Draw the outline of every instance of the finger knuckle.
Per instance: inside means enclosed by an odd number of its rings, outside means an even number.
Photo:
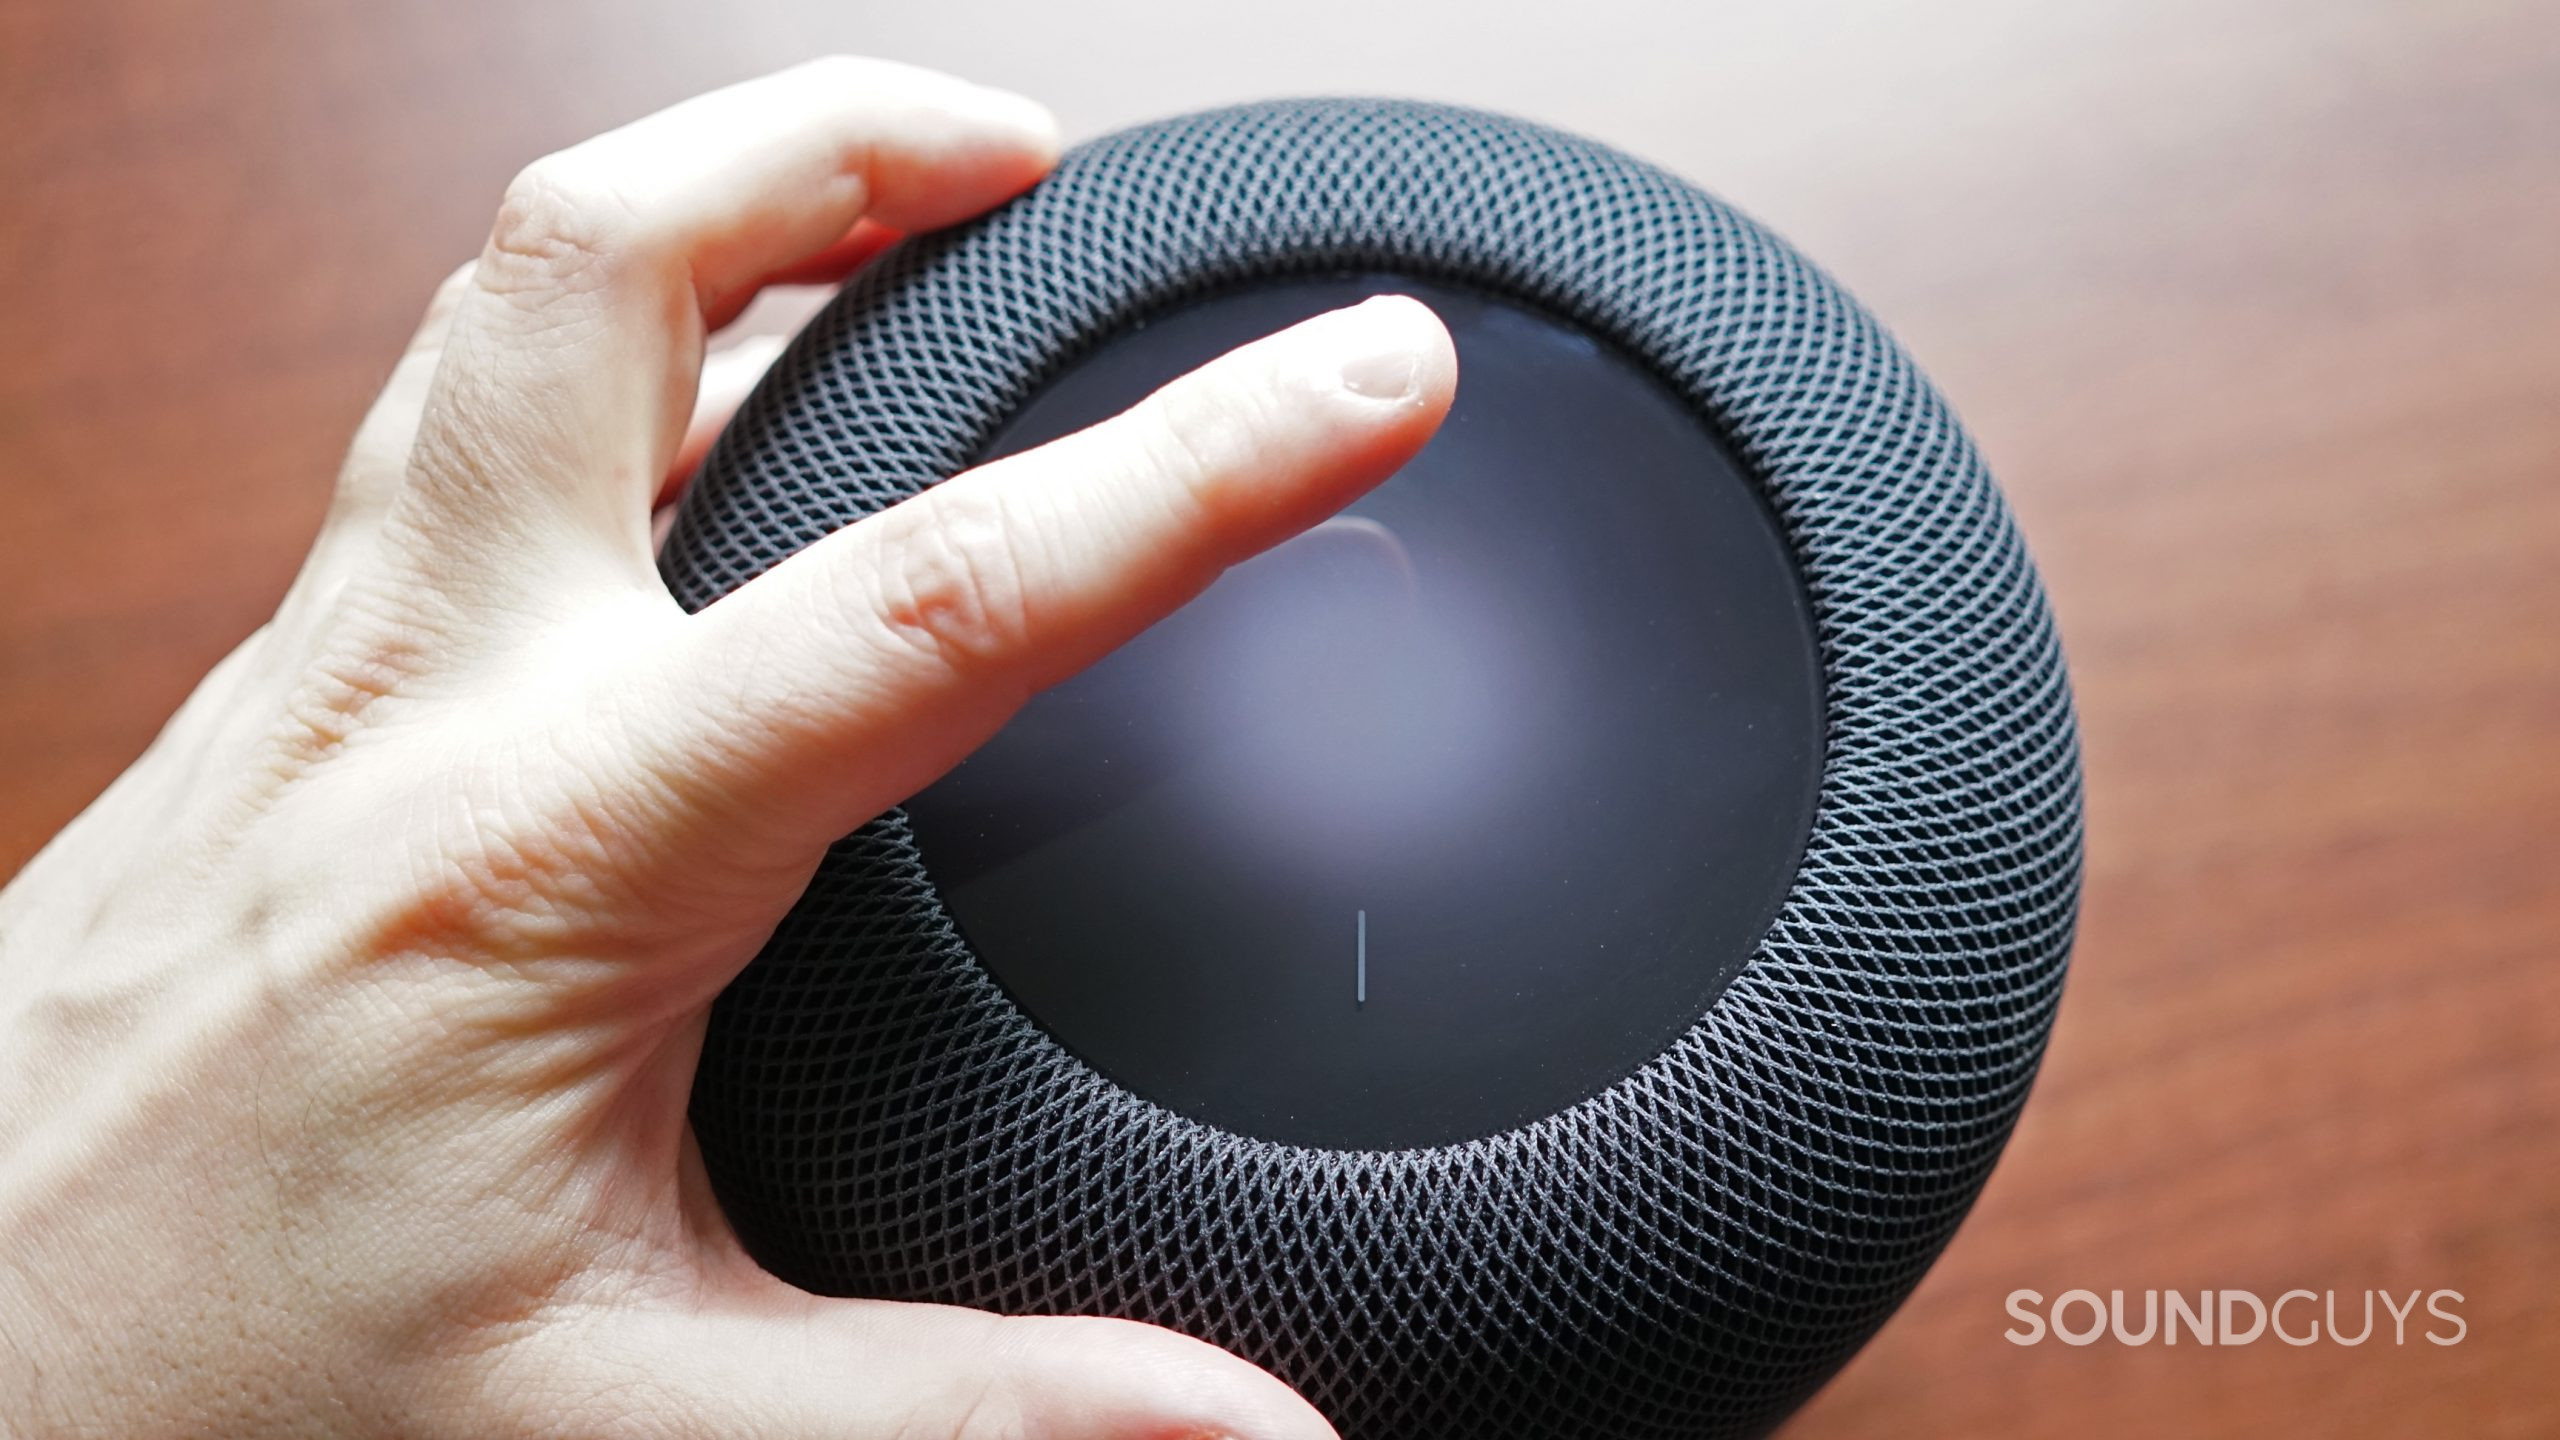
[[[1221,490],[1221,480],[1245,467],[1259,446],[1259,438],[1269,427],[1261,405],[1248,393],[1202,394],[1192,387],[1178,386],[1159,393],[1149,404],[1149,423],[1140,429],[1151,468],[1171,482],[1174,497],[1200,506],[1213,502]]]
[[[936,493],[924,501],[900,507],[904,520],[888,538],[890,563],[883,567],[887,587],[876,608],[881,620],[899,641],[955,668],[982,669],[1021,653],[1033,629],[1018,530],[1001,495],[986,490],[962,487]]]
[[[627,952],[642,941],[652,909],[632,877],[644,870],[650,844],[648,798],[573,795],[574,782],[557,795],[519,796],[489,785],[419,798],[418,880],[372,913],[350,960],[396,958],[508,978],[548,975],[567,980],[588,972],[577,956]],[[484,993],[482,1006],[457,1002],[446,1014],[449,1027],[486,1023],[502,1029],[518,1022],[527,1004],[538,1005],[546,991],[509,984]]]
[[[486,262],[479,269],[481,285],[501,293],[540,294],[588,288],[607,279],[631,243],[628,205],[568,151],[527,165],[507,186],[490,231]]]

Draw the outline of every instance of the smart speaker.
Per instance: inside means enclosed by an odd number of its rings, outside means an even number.
[[[1684,182],[1597,145],[1523,123],[1434,105],[1334,100],[1252,105],[1140,127],[1080,147],[1036,190],[968,227],[907,241],[861,275],[798,339],[716,446],[674,526],[663,568],[678,598],[697,609],[813,540],[979,462],[1090,425],[1222,351],[1324,310],[1390,291],[1431,304],[1458,344],[1459,398],[1432,445],[1369,498],[1260,559],[1021,715],[951,775],[834,847],[796,909],[713,1011],[692,1117],[717,1193],[752,1253],[784,1279],[826,1293],[1152,1320],[1233,1349],[1293,1383],[1352,1440],[1745,1436],[1772,1428],[1880,1326],[1951,1237],[2010,1134],[2047,1038],[2075,925],[2081,827],[2076,741],[2063,662],[2035,573],[1994,484],[1942,400],[1862,309],[1775,237]]]

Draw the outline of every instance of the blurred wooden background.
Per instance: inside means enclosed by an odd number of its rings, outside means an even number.
[[[1784,230],[1866,297],[1952,394],[2007,483],[2056,597],[2080,692],[2093,808],[2085,935],[2048,1074],[1981,1209],[1910,1305],[1790,1430],[1791,1436],[2552,1435],[2560,1429],[2560,689],[2560,7],[2307,0],[1548,6],[1335,0],[1247,8],[1173,3],[617,3],[8,0],[0,6],[0,813],[0,873],[10,873],[138,751],[195,678],[272,606],[316,520],[337,454],[436,278],[473,251],[501,184],[527,158],[699,89],[828,49],[923,61],[1050,99],[1075,135],[1205,104],[1279,93],[1384,92],[1463,100],[1590,132],[1685,172]],[[2166,1289],[2461,1290],[2465,1343],[2219,1349],[2005,1344],[2003,1298],[2014,1288]]]

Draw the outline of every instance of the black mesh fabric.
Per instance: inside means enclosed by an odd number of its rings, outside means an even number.
[[[1638,355],[1712,420],[1763,483],[1810,592],[1827,682],[1827,770],[1802,872],[1757,954],[1692,1030],[1624,1080],[1549,1119],[1458,1145],[1388,1153],[1297,1149],[1203,1127],[1128,1093],[1061,1048],[996,985],[950,926],[896,812],[840,842],[770,944],[714,1009],[693,1116],[720,1198],[755,1254],[783,1277],[822,1292],[1148,1319],[1227,1345],[1297,1385],[1351,1440],[1716,1436],[1763,1432],[1807,1396],[1884,1321],[1947,1242],[1989,1173],[2027,1094],[2056,1006],[2076,917],[2081,827],[2076,742],[2063,663],[2041,590],[2001,497],[1943,402],[1861,308],[1775,237],[1678,179],[1589,142],[1479,113],[1393,102],[1260,104],[1136,128],[1077,149],[1046,184],[979,223],[895,250],[805,331],[717,446],[676,524],[664,567],[678,598],[697,609],[823,534],[962,469],[1030,392],[1107,333],[1185,297],[1278,271],[1400,270],[1480,287],[1558,313]]]

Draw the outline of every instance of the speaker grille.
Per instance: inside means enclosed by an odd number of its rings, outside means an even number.
[[[1808,583],[1826,675],[1828,764],[1803,870],[1758,953],[1696,1026],[1622,1083],[1541,1122],[1458,1145],[1396,1152],[1317,1151],[1251,1140],[1182,1119],[1119,1088],[1060,1047],[1002,993],[947,922],[897,812],[835,846],[801,902],[713,1012],[693,1120],[722,1202],[753,1252],[781,1276],[821,1292],[1147,1319],[1229,1346],[1298,1385],[1351,1440],[1756,1434],[1805,1398],[1884,1321],[1947,1242],[1987,1176],[2026,1097],[2057,1003],[2076,913],[2081,831],[2076,743],[2062,658],[2036,577],[1995,485],[1945,405],[1871,318],[1794,251],[1717,201],[1650,167],[1576,138],[1473,112],[1390,102],[1316,101],[1247,106],[1134,129],[1079,148],[1041,188],[971,227],[903,246],[858,280],[796,342],[715,449],[677,522],[664,567],[678,598],[697,609],[811,541],[963,468],[1031,391],[1103,336],[1161,307],[1256,275],[1402,269],[1538,304],[1624,346],[1702,410],[1760,478]]]

